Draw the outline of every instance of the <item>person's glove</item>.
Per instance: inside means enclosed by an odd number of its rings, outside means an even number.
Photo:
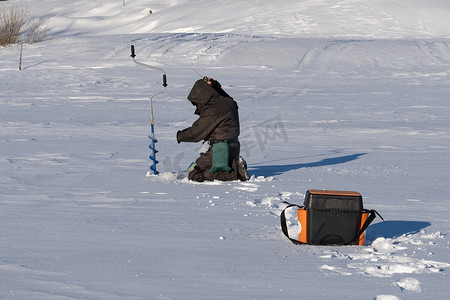
[[[227,93],[221,88],[221,84],[218,81],[211,78],[210,77],[211,87],[212,87],[222,96],[227,97],[232,97]]]
[[[211,78],[210,77],[211,86],[215,89],[217,90],[221,88],[221,84],[217,81]]]

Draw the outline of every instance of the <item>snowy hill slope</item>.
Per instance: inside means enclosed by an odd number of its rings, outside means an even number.
[[[338,37],[367,38],[413,38],[450,37],[450,23],[449,19],[450,5],[448,1],[438,0],[376,0],[372,1],[356,0],[334,1],[288,0],[281,3],[270,0],[255,0],[242,2],[234,0],[225,0],[218,3],[206,0],[184,1],[180,0],[160,1],[125,1],[125,6],[121,0],[107,1],[67,1],[47,0],[44,5],[35,1],[23,0],[19,2],[30,7],[35,13],[47,17],[57,33],[68,34],[95,34],[166,33],[233,33],[298,37],[317,37],[321,38]]]
[[[23,70],[18,72],[18,47],[0,48],[0,220],[0,299],[299,299],[446,299],[449,291],[447,273],[450,266],[448,173],[450,140],[449,74],[450,62],[448,14],[450,6],[446,1],[285,1],[275,7],[272,1],[222,1],[219,5],[208,1],[124,1],[63,1],[49,0],[38,2],[21,0],[36,14],[47,17],[54,30],[53,38],[40,44],[24,45]],[[182,172],[197,155],[199,144],[176,144],[175,132],[190,125],[196,119],[186,97],[194,81],[199,78],[191,69],[218,79],[240,106],[242,155],[248,160],[252,181],[196,184],[183,179]],[[368,229],[365,247],[318,247],[293,245],[280,233],[279,216],[287,201],[301,204],[307,188],[356,190],[362,193],[366,207],[377,209],[387,221],[376,220]],[[135,65],[129,56],[131,43],[136,46],[138,60],[165,68],[168,75],[168,90],[154,100],[160,177],[145,177],[148,167],[149,95],[161,88],[161,74]],[[295,234],[295,215],[290,212],[291,234]]]

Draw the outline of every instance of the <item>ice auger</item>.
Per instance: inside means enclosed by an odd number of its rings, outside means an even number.
[[[166,72],[161,68],[153,66],[136,61],[135,57],[136,57],[134,45],[131,45],[131,56],[136,64],[142,66],[156,70],[160,70],[163,74],[163,89],[158,92],[154,94],[150,97],[150,114],[151,112],[150,121],[150,133],[148,136],[151,141],[149,145],[151,152],[149,157],[152,162],[150,169],[149,174],[157,175],[159,173],[156,169],[156,165],[158,162],[156,159],[156,153],[158,152],[155,145],[157,142],[155,135],[155,125],[153,113],[153,106],[152,101],[154,97],[162,93],[166,90],[167,85],[167,81]]]

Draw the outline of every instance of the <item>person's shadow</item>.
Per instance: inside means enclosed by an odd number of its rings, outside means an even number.
[[[367,153],[357,153],[357,154],[341,156],[330,158],[323,159],[319,161],[310,163],[302,163],[282,165],[278,164],[270,165],[260,165],[262,166],[254,165],[249,165],[248,169],[250,175],[269,177],[267,176],[274,176],[282,174],[282,173],[298,169],[305,168],[325,166],[334,165],[345,163],[358,159],[361,156]]]

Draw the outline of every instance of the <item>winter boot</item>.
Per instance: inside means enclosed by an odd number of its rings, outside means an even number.
[[[240,156],[236,159],[237,161],[237,171],[238,179],[242,181],[247,181],[250,179],[249,175],[247,171],[247,164],[245,160],[244,160],[242,156]]]
[[[193,181],[200,182],[204,182],[205,180],[204,171],[202,170],[197,166],[196,165],[192,171],[188,173],[188,179]]]

